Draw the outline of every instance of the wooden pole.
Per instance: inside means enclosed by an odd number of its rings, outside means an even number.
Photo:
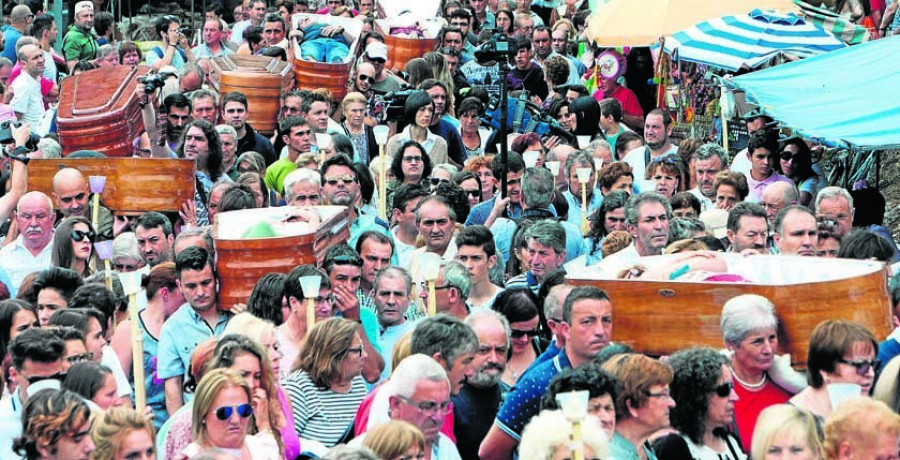
[[[140,414],[144,413],[146,406],[146,397],[145,376],[143,364],[143,340],[141,330],[138,326],[137,294],[132,292],[129,296],[129,315],[131,322],[132,344],[132,362],[134,382],[136,411]]]

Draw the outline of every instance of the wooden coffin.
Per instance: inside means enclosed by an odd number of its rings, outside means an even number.
[[[744,294],[756,294],[766,297],[774,303],[779,321],[779,354],[789,353],[795,366],[805,367],[810,335],[817,324],[827,319],[844,319],[862,323],[881,340],[891,332],[890,297],[886,287],[889,274],[884,264],[872,261],[776,256],[755,256],[742,258],[738,255],[723,254],[729,261],[729,271],[751,281],[750,283],[611,280],[594,266],[566,277],[568,284],[596,286],[606,291],[612,300],[614,314],[613,341],[631,344],[636,350],[653,355],[668,355],[679,349],[700,345],[720,348],[724,346],[719,324],[722,307],[729,298]],[[651,266],[672,256],[642,258],[642,264]]]
[[[425,28],[426,38],[412,38],[390,35],[390,28],[387,20],[376,20],[376,29],[384,35],[386,45],[388,49],[388,61],[384,68],[396,71],[402,71],[409,60],[422,57],[428,52],[434,50],[436,41],[436,33],[432,30],[431,23],[420,22]]]
[[[80,150],[95,150],[109,157],[128,157],[132,155],[132,141],[145,130],[141,116],[138,97],[134,92],[139,78],[147,74],[149,68],[145,66],[130,67],[126,66],[117,66],[110,68],[96,69],[63,79],[60,90],[60,100],[57,119],[60,142],[64,155]]]
[[[295,54],[291,60],[297,84],[297,88],[314,90],[320,88],[328,89],[331,93],[334,101],[340,102],[346,94],[348,82],[356,53],[354,52],[359,45],[359,39],[362,29],[362,21],[355,18],[347,18],[309,14],[294,14],[292,20],[295,30],[299,21],[305,17],[312,17],[317,19],[326,18],[329,23],[333,23],[342,27],[355,38],[349,46],[349,51],[346,61],[339,63],[328,63],[305,60],[301,59],[299,46],[294,46]]]
[[[192,200],[195,194],[195,161],[182,159],[106,158],[74,158],[72,159],[48,159],[32,160],[29,164],[28,189],[40,191],[50,196],[53,191],[52,180],[57,171],[62,168],[71,167],[80,170],[85,177],[94,176],[106,176],[106,183],[101,198],[104,205],[114,212],[122,214],[137,214],[148,211],[169,212],[178,212],[185,201]]]
[[[272,135],[277,127],[277,118],[280,107],[280,96],[293,88],[294,77],[291,65],[278,59],[260,56],[230,55],[213,59],[211,63],[211,80],[214,87],[222,97],[232,91],[240,91],[248,98],[249,114],[247,121],[255,131],[268,136]]]
[[[316,229],[306,224],[289,224],[288,229],[276,229],[279,236],[247,239],[241,237],[252,226],[263,221],[278,223],[295,211],[295,207],[281,207],[226,212],[216,214],[216,223],[213,232],[217,255],[216,266],[219,279],[219,300],[221,308],[228,309],[239,303],[246,304],[252,290],[259,278],[268,273],[287,273],[295,267],[305,264],[316,264],[322,260],[327,249],[336,244],[345,243],[349,238],[348,208],[340,206],[318,206],[314,208],[320,217],[321,223]]]

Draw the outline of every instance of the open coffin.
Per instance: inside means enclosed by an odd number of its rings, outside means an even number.
[[[318,62],[302,59],[300,47],[294,42],[294,54],[291,58],[293,68],[298,88],[305,89],[325,88],[331,91],[334,100],[339,101],[346,95],[348,82],[358,46],[363,24],[360,19],[311,14],[296,14],[291,17],[292,29],[296,30],[300,21],[304,18],[311,18],[317,23],[341,26],[345,32],[345,36],[353,37],[347,57],[344,62],[336,63]]]
[[[318,264],[329,247],[347,241],[349,236],[348,208],[341,206],[317,206],[304,209],[316,212],[320,224],[314,225],[304,222],[285,222],[298,213],[298,207],[286,206],[216,213],[213,235],[217,254],[216,267],[220,282],[219,297],[220,307],[227,310],[239,303],[246,304],[252,290],[259,278],[268,273],[287,273],[297,266],[305,264]],[[271,228],[273,236],[266,237],[246,238],[246,234],[265,221]]]
[[[747,282],[658,281],[635,279],[615,279],[613,272],[602,267],[589,267],[567,275],[567,284],[596,286],[606,291],[612,300],[614,315],[613,341],[629,344],[641,352],[656,355],[667,355],[679,349],[699,345],[721,348],[723,344],[719,323],[722,306],[730,298],[744,294],[756,294],[766,297],[774,303],[779,321],[779,353],[789,353],[795,366],[805,366],[809,338],[816,325],[827,319],[845,319],[861,323],[881,339],[891,331],[890,297],[886,287],[889,274],[884,263],[872,261],[763,255],[744,257],[736,254],[718,253],[728,265],[728,273],[744,278]],[[641,258],[640,263],[651,270],[682,255],[675,254]]]

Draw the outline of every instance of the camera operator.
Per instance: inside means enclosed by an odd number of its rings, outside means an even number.
[[[170,94],[167,99],[168,107],[164,108],[166,115],[165,119],[160,120],[157,115],[158,96],[165,83],[168,74],[149,74],[139,80],[135,90],[138,98],[145,130],[141,137],[149,139],[150,147],[150,156],[154,158],[175,158],[174,150],[180,142],[184,127],[190,120],[191,102],[179,93]],[[182,106],[182,101],[186,101],[187,107]]]
[[[187,39],[181,31],[179,22],[177,18],[173,16],[162,16],[154,21],[154,27],[157,34],[163,43],[162,47],[155,47],[148,52],[146,56],[147,63],[153,70],[158,71],[164,66],[170,65],[180,70],[183,65],[187,62],[195,62],[196,60],[190,47]]]

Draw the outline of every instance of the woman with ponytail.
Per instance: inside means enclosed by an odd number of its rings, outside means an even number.
[[[146,389],[147,404],[154,413],[153,422],[157,430],[168,417],[165,402],[165,393],[164,382],[156,377],[156,371],[158,338],[164,321],[176,311],[185,301],[180,291],[176,286],[175,263],[165,262],[157,265],[150,270],[149,274],[142,277],[142,286],[147,296],[147,307],[138,313],[138,324],[143,340],[143,361],[145,381],[135,383],[145,385]],[[132,325],[130,319],[120,323],[111,341],[111,345],[116,353],[126,374],[131,374],[133,367],[131,329]]]

